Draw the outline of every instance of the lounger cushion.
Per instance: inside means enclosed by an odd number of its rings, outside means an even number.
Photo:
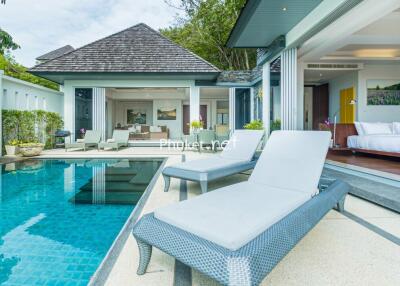
[[[266,145],[249,180],[251,182],[284,189],[297,191],[313,195],[318,194],[318,184],[323,168],[331,137],[331,132],[315,131],[274,131]]]
[[[252,160],[257,147],[260,143],[261,139],[264,134],[264,130],[236,130],[233,134],[228,143],[225,147],[221,154],[221,157],[224,158],[244,161],[248,162]]]
[[[229,159],[223,158],[218,155],[213,157],[195,160],[176,164],[172,166],[174,168],[181,169],[198,172],[208,172],[219,169],[229,167],[243,163],[243,161],[239,160]]]
[[[310,199],[310,195],[304,193],[265,186],[248,182],[244,182],[226,187],[220,189],[186,201],[164,207],[155,211],[155,217],[160,220],[201,237],[233,251],[238,249],[249,242],[279,220]]]

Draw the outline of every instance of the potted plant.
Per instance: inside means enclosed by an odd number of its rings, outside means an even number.
[[[244,126],[245,129],[252,130],[262,130],[264,129],[263,124],[264,123],[260,120],[254,120],[249,123],[245,125]]]
[[[35,142],[29,142],[27,143],[23,143],[19,144],[19,150],[22,156],[27,157],[37,156],[40,155],[44,147],[44,144]]]
[[[192,121],[191,123],[191,127],[194,133],[197,133],[200,128],[202,127],[202,123],[199,121]]]
[[[15,156],[17,155],[19,151],[19,147],[17,146],[21,143],[16,139],[15,139],[8,141],[8,142],[5,146],[6,154],[10,156]]]

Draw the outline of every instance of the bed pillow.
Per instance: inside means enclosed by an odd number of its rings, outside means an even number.
[[[393,122],[393,128],[392,126],[393,130],[393,133],[399,135],[400,135],[400,122]]]
[[[392,124],[388,123],[371,123],[363,122],[361,124],[364,134],[365,135],[384,134],[393,134],[391,127]]]
[[[358,121],[354,122],[355,127],[358,134],[359,135],[364,135],[364,132],[362,128],[362,122],[356,122]]]

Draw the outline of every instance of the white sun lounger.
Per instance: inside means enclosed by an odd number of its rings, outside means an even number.
[[[202,193],[207,193],[208,182],[217,179],[249,170],[254,168],[256,161],[254,157],[255,152],[260,143],[260,142],[264,135],[264,131],[260,130],[236,130],[221,154],[208,158],[180,163],[175,165],[166,167],[162,172],[165,183],[164,191],[168,191],[170,184],[170,178],[173,177],[192,181],[199,182],[201,187]]]
[[[152,246],[156,247],[188,265],[209,276],[224,285],[258,285],[279,262],[323,217],[331,208],[336,207],[342,212],[344,205],[344,200],[349,188],[348,184],[336,181],[324,190],[317,190],[331,136],[329,132],[309,131],[277,131],[272,134],[253,172],[248,181],[222,188],[192,199],[164,207],[144,216],[134,227],[133,234],[138,242],[140,253],[140,261],[137,274],[144,274],[150,259]]]

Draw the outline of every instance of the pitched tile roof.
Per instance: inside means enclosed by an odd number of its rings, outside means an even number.
[[[174,43],[159,33],[143,23],[141,23],[127,29],[91,43],[61,56],[36,66],[29,70],[32,72],[55,72],[59,73],[82,72],[102,72],[149,73],[219,73],[219,69],[193,53]]]
[[[61,56],[74,50],[74,49],[71,45],[67,45],[62,47],[47,53],[36,58],[36,60],[43,61],[47,61]]]

